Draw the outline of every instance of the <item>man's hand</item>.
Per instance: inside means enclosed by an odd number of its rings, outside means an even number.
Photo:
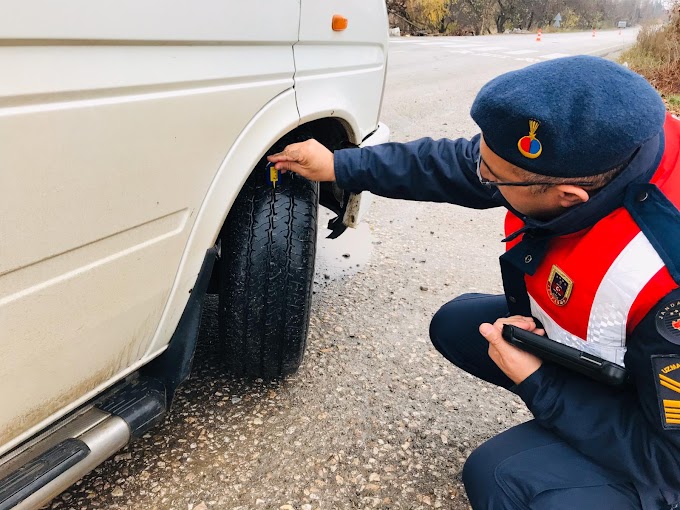
[[[268,161],[275,163],[276,168],[283,172],[288,171],[292,171],[314,181],[335,181],[334,162],[333,153],[320,143],[313,139],[302,142],[289,145],[280,153],[268,156]]]
[[[489,355],[496,364],[515,384],[519,384],[541,367],[542,362],[539,358],[508,343],[502,336],[502,328],[504,324],[510,324],[516,327],[541,335],[545,334],[544,330],[537,328],[533,318],[520,316],[514,316],[506,318],[500,318],[494,324],[484,323],[480,325],[479,330],[489,343]]]

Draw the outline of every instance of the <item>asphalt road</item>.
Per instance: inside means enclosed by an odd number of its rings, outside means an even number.
[[[473,211],[450,205],[414,203],[376,198],[366,224],[336,241],[320,242],[312,319],[306,359],[299,373],[279,384],[241,383],[224,374],[216,338],[215,301],[210,298],[203,321],[200,347],[191,380],[183,387],[166,422],[121,452],[47,506],[53,509],[292,509],[301,510],[371,508],[417,509],[435,508],[468,509],[460,474],[465,459],[476,446],[506,428],[530,419],[530,414],[514,395],[474,379],[449,364],[433,349],[428,338],[428,321],[442,304],[463,292],[502,292],[497,258],[501,251],[502,210]],[[391,127],[393,141],[407,141],[425,136],[454,138],[474,135],[477,129],[467,113],[478,89],[493,76],[534,62],[579,53],[606,54],[634,41],[634,29],[621,31],[556,35],[544,34],[540,43],[531,35],[448,38],[402,38],[393,40],[382,120]]]

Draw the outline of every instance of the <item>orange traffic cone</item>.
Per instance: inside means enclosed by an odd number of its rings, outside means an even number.
[[[542,31],[541,28],[539,28],[537,34],[536,40],[537,42],[541,42]]]

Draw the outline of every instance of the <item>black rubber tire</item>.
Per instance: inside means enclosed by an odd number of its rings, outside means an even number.
[[[221,234],[222,255],[219,266],[218,286],[219,292],[219,337],[225,348],[226,361],[230,371],[236,376],[271,380],[294,373],[302,362],[306,345],[311,304],[317,234],[318,184],[291,173],[282,174],[275,188],[268,182],[264,158],[250,177],[233,205]],[[297,140],[285,140],[271,152],[279,151],[287,144]]]

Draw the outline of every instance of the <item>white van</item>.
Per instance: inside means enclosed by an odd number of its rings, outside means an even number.
[[[303,358],[309,319],[319,201],[339,215],[332,225],[335,236],[358,221],[360,198],[330,185],[321,187],[288,172],[273,185],[264,158],[291,142],[314,137],[332,149],[386,142],[390,131],[378,122],[386,73],[388,34],[384,0],[159,0],[111,2],[11,0],[0,5],[0,346],[0,510],[38,508],[163,417],[179,384],[189,376],[204,294],[219,293],[220,341],[224,342],[223,361],[234,373],[248,377],[279,378],[296,371]]]

